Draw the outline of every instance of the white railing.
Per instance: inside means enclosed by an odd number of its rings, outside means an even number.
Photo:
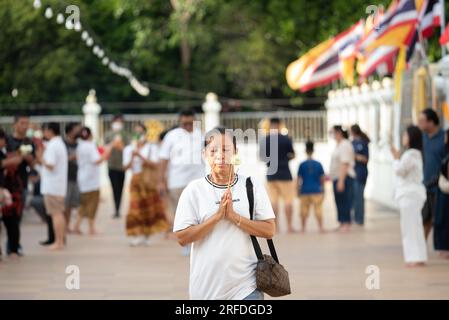
[[[289,135],[293,138],[295,142],[303,142],[308,139],[318,142],[327,142],[327,116],[326,111],[280,111],[278,112],[246,112],[224,113],[220,114],[220,124],[231,129],[241,129],[244,131],[248,129],[253,129],[257,130],[261,125],[263,121],[275,116],[284,121],[289,131]],[[178,115],[173,113],[171,114],[125,114],[125,131],[130,132],[137,123],[144,123],[149,120],[155,120],[160,122],[165,129],[173,128],[178,122]],[[79,115],[66,115],[64,116],[34,116],[30,117],[31,123],[39,125],[52,121],[57,122],[61,124],[61,131],[64,132],[65,125],[70,122],[83,122],[83,116]],[[106,132],[110,130],[113,115],[101,115],[99,121],[99,141],[102,141]],[[13,117],[0,117],[0,127],[10,132],[13,121]],[[204,131],[204,115],[200,114],[196,117],[201,123],[202,128]]]
[[[259,129],[263,121],[272,117],[277,117],[284,121],[288,130],[289,134],[295,142],[303,142],[309,139],[318,142],[323,142],[327,141],[327,115],[326,111],[276,111],[272,112],[245,112],[225,113],[221,114],[221,122],[225,127],[233,129],[241,129],[244,131],[248,129]]]
[[[42,116],[30,116],[30,120],[31,124],[36,124],[38,127],[47,122],[55,122],[60,123],[61,127],[61,132],[64,132],[66,125],[71,122],[78,122],[83,123],[83,115],[44,115]],[[6,131],[11,133],[14,120],[14,116],[0,116],[0,127]]]

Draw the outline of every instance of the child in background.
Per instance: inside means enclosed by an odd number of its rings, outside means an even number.
[[[324,232],[322,221],[322,205],[324,197],[324,185],[325,177],[322,165],[317,161],[312,158],[314,150],[314,146],[313,142],[309,141],[306,144],[306,148],[307,160],[301,163],[298,170],[298,183],[297,188],[300,199],[301,232],[305,232],[307,219],[309,214],[310,208],[312,205],[314,208],[314,212],[317,220],[320,233]]]

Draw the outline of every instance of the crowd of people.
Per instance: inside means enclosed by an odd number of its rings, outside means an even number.
[[[317,220],[319,231],[324,232],[322,216],[322,206],[324,199],[325,181],[330,179],[333,185],[334,195],[337,211],[338,221],[340,225],[337,231],[342,232],[349,232],[352,221],[359,225],[364,225],[364,191],[368,175],[369,145],[370,140],[357,124],[350,127],[350,133],[353,141],[349,141],[349,136],[342,126],[336,124],[329,133],[336,142],[336,147],[331,156],[328,176],[326,175],[322,164],[313,157],[314,151],[314,141],[306,141],[305,146],[306,160],[299,164],[296,179],[293,178],[289,165],[289,161],[296,157],[292,140],[280,130],[281,120],[273,117],[270,121],[270,133],[261,141],[260,150],[260,158],[266,162],[268,169],[276,161],[277,168],[273,174],[267,169],[267,189],[276,217],[279,210],[280,201],[282,198],[287,219],[288,232],[294,232],[292,224],[292,202],[296,196],[300,201],[301,232],[305,232],[309,214],[312,207]],[[278,148],[270,148],[270,143],[276,143]]]
[[[158,142],[149,142],[147,138],[147,129],[142,123],[137,123],[130,133],[124,130],[124,118],[120,115],[113,117],[110,131],[105,133],[105,146],[97,145],[90,129],[74,122],[66,124],[64,128],[58,123],[53,122],[45,123],[40,127],[30,123],[30,116],[23,114],[15,115],[12,133],[8,134],[0,128],[0,204],[2,221],[6,230],[6,254],[14,260],[23,255],[23,249],[20,242],[20,224],[26,204],[36,212],[47,227],[48,238],[39,243],[53,250],[62,250],[67,246],[67,234],[82,235],[82,221],[87,217],[89,235],[94,236],[99,232],[94,224],[100,201],[100,164],[107,162],[114,203],[113,218],[119,218],[121,214],[121,203],[126,171],[130,171],[131,178],[129,190],[130,199],[125,221],[125,229],[131,246],[151,244],[152,236],[164,234],[170,238],[177,203],[182,192],[189,182],[203,175],[204,171],[204,162],[201,157],[201,145],[203,137],[201,131],[194,127],[195,113],[190,110],[183,110],[179,116],[179,125],[161,133]],[[186,246],[183,251],[186,256],[190,253],[190,247]],[[76,218],[71,214],[76,210]],[[192,162],[192,155],[197,161]],[[65,129],[63,135],[61,129]]]
[[[291,138],[280,133],[280,120],[274,117],[270,122],[270,133],[262,143],[260,158],[265,160],[269,168],[275,158],[278,167],[275,173],[267,176],[267,189],[275,213],[278,213],[279,199],[283,199],[289,232],[293,232],[292,221],[292,201],[296,194],[300,201],[301,232],[304,232],[311,207],[313,207],[320,232],[324,232],[322,217],[322,205],[324,197],[324,184],[327,179],[331,180],[339,226],[337,232],[349,232],[353,224],[363,226],[365,221],[364,192],[368,176],[369,147],[370,139],[357,124],[350,126],[349,133],[340,125],[333,126],[329,134],[337,143],[331,155],[328,175],[325,174],[322,164],[313,158],[314,146],[312,140],[305,143],[306,160],[299,165],[295,184],[288,163],[295,155]],[[427,260],[427,246],[426,241],[433,227],[434,247],[442,258],[449,258],[449,182],[448,177],[449,163],[449,130],[445,132],[440,126],[438,114],[433,109],[424,109],[419,116],[418,126],[410,126],[404,131],[402,139],[402,153],[391,145],[391,153],[394,160],[394,174],[396,175],[395,198],[400,210],[400,220],[404,261],[408,267],[423,266]],[[278,146],[276,154],[269,155],[269,143],[275,141]]]
[[[126,231],[131,246],[149,245],[156,237],[177,238],[183,246],[183,254],[189,256],[192,242],[203,237],[206,233],[199,231],[184,232],[185,227],[209,221],[207,216],[201,216],[210,210],[198,213],[202,201],[216,198],[219,217],[232,205],[241,206],[228,199],[230,190],[245,188],[244,177],[219,164],[230,159],[237,150],[235,144],[224,149],[208,150],[217,143],[194,126],[195,114],[192,110],[183,110],[179,115],[178,124],[160,134],[159,141],[149,142],[146,126],[138,122],[129,133],[125,128],[123,115],[113,117],[110,130],[105,133],[103,149],[97,145],[90,129],[79,123],[67,123],[63,129],[59,123],[46,123],[40,128],[31,125],[28,115],[16,115],[11,135],[0,129],[0,206],[7,239],[6,254],[14,259],[24,254],[20,241],[20,226],[27,197],[31,196],[29,204],[47,226],[49,237],[39,243],[53,250],[63,250],[67,244],[67,234],[83,234],[82,223],[87,218],[89,235],[97,235],[95,220],[100,201],[100,164],[107,162],[114,204],[113,218],[121,218],[122,198],[126,172],[130,171],[129,203],[125,221]],[[364,192],[368,176],[369,150],[370,139],[356,123],[347,130],[339,125],[334,125],[329,133],[336,144],[330,158],[329,172],[326,174],[322,164],[314,158],[314,141],[305,142],[305,160],[300,163],[295,176],[291,173],[289,162],[296,157],[292,139],[281,131],[282,121],[278,118],[271,118],[270,130],[260,142],[259,157],[267,166],[266,187],[255,183],[260,209],[261,220],[277,220],[283,203],[289,233],[295,232],[293,225],[293,200],[298,197],[300,204],[299,214],[301,225],[300,232],[306,232],[309,213],[313,209],[320,232],[326,232],[323,221],[323,205],[326,180],[331,182],[339,226],[337,232],[348,233],[354,224],[363,226],[365,222]],[[437,113],[429,108],[420,113],[418,126],[410,126],[403,132],[402,153],[392,146],[391,151],[397,183],[394,196],[399,206],[404,260],[408,266],[421,266],[428,260],[426,240],[433,227],[434,247],[442,257],[449,258],[449,195],[448,184],[449,132],[441,129]],[[268,225],[258,226],[230,213],[246,229],[266,234]],[[218,220],[213,219],[205,228],[209,230]],[[195,253],[200,261],[203,253],[199,250]],[[197,184],[198,179],[203,179],[207,184]],[[223,144],[229,140],[223,133]],[[202,274],[206,271],[199,268],[196,272]],[[206,196],[211,190],[218,194]],[[274,142],[277,148],[270,148]],[[71,217],[76,210],[76,218]],[[275,164],[275,170],[269,170]],[[272,223],[278,228],[279,223]]]

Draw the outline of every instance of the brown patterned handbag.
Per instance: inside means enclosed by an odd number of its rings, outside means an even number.
[[[263,254],[262,253],[260,246],[256,237],[251,235],[252,243],[258,260],[256,270],[256,284],[258,289],[273,297],[278,297],[287,295],[291,293],[289,278],[288,273],[285,269],[279,262],[274,245],[273,240],[268,238],[267,241],[271,256]],[[251,220],[253,220],[254,202],[254,198],[253,185],[250,177],[248,177],[246,181],[246,186]]]

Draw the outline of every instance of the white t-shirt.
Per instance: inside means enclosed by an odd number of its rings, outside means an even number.
[[[183,128],[177,128],[168,132],[163,141],[159,154],[160,159],[169,160],[168,169],[168,189],[184,188],[190,181],[203,177],[205,173],[204,163],[202,157],[203,138],[200,130],[195,128],[191,134]]]
[[[192,246],[190,261],[190,282],[189,287],[190,299],[212,300],[219,299],[243,299],[256,289],[256,280],[255,273],[257,258],[249,235],[243,231],[234,223],[227,220],[221,220],[207,236],[201,240],[194,242]],[[214,185],[206,176],[193,181],[184,189],[180,197],[176,212],[174,224],[174,232],[182,230],[190,226],[200,224],[218,211],[220,200],[227,187]],[[261,183],[252,178],[254,189],[255,220],[266,220],[275,218],[266,190]],[[246,176],[238,175],[232,184],[232,190],[233,205],[235,212],[249,219],[249,205],[246,190]]]
[[[343,164],[349,164],[348,175],[350,177],[355,178],[356,174],[354,169],[355,165],[355,155],[354,150],[352,144],[349,140],[345,139],[340,142],[336,147],[333,152],[331,158],[330,171],[329,173],[332,180],[336,180],[339,178],[340,166]]]
[[[68,170],[68,154],[66,146],[60,136],[55,136],[46,145],[43,155],[43,159],[45,163],[54,166],[53,170],[49,170],[46,166],[42,166],[41,175],[41,193],[44,195],[61,196],[65,197],[67,192]]]
[[[139,153],[145,158],[150,160],[154,162],[158,162],[158,146],[154,144],[147,143],[139,149]],[[123,164],[124,166],[128,165],[132,158],[132,154],[135,149],[136,151],[136,146],[132,144],[126,146],[123,152]],[[137,174],[142,172],[143,160],[137,157],[134,157],[131,167],[133,174]]]
[[[100,165],[95,163],[102,158],[94,142],[90,141],[83,140],[79,140],[78,146],[76,151],[78,167],[77,176],[77,180],[79,188],[81,193],[84,193],[99,190],[100,188]]]

